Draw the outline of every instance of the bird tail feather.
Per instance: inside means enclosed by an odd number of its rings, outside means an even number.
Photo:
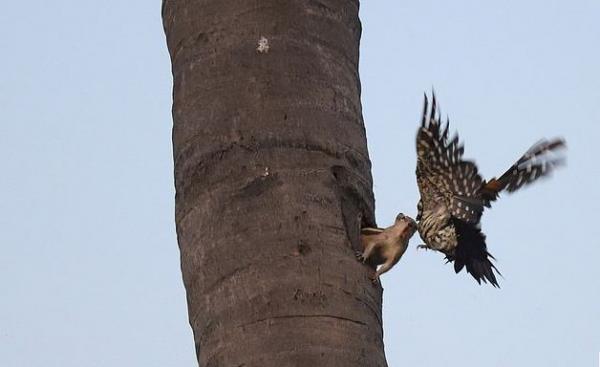
[[[453,255],[447,256],[447,260],[454,263],[454,269],[457,274],[464,268],[479,284],[488,282],[495,287],[500,288],[494,273],[501,274],[491,261],[496,259],[487,251],[485,240],[485,236],[481,231],[479,226],[457,219],[453,219],[458,237],[458,243]]]
[[[484,185],[482,189],[482,196],[488,203],[497,199],[500,192],[504,190],[511,192],[516,191],[523,187],[536,181],[538,178],[546,176],[552,172],[554,168],[564,163],[564,159],[555,155],[558,150],[566,147],[565,141],[561,138],[556,138],[549,140],[542,140],[536,143],[507,170],[498,178],[493,178]]]

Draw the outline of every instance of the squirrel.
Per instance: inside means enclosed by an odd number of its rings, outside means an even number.
[[[391,269],[400,259],[406,250],[410,239],[414,234],[417,228],[415,220],[401,213],[397,215],[393,225],[384,229],[367,227],[361,229],[361,235],[360,235],[363,252],[357,251],[356,256],[357,260],[362,262],[371,264],[375,266],[382,265],[371,277],[372,282],[376,283],[381,275]]]

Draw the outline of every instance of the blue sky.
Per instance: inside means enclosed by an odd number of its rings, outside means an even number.
[[[466,144],[465,156],[476,159],[484,176],[497,175],[540,137],[564,136],[569,143],[568,166],[549,179],[515,194],[505,195],[482,219],[489,246],[503,275],[500,290],[478,285],[466,274],[455,275],[438,254],[415,251],[416,236],[401,263],[383,277],[386,352],[390,366],[596,366],[600,343],[600,226],[595,222],[600,209],[599,178],[600,66],[600,3],[594,0],[505,2],[377,1],[362,2],[363,34],[361,56],[362,101],[374,174],[378,224],[389,225],[399,210],[414,216],[417,192],[414,176],[414,136],[422,104],[422,94],[434,86],[443,110]],[[0,15],[0,155],[0,244],[2,251],[0,258],[0,361],[3,366],[195,366],[192,334],[189,328],[174,230],[170,108],[171,94],[170,64],[162,31],[159,1],[7,1]]]

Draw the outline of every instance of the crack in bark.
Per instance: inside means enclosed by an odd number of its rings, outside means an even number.
[[[210,293],[214,290],[225,281],[231,278],[237,274],[251,267],[253,265],[250,263],[236,268],[235,268],[231,271],[225,274],[220,277],[209,287],[205,290],[205,293]]]
[[[378,322],[381,327],[383,327],[382,319],[381,319],[379,314],[376,309],[375,309],[367,302],[357,297],[355,297],[355,301],[356,300],[360,303],[361,303],[368,309],[372,312]]]
[[[324,154],[335,159],[340,159],[344,157],[350,162],[354,162],[354,165],[359,165],[370,166],[370,162],[366,156],[361,152],[345,145],[341,145],[337,148],[325,146],[316,142],[300,141],[279,141],[276,139],[272,139],[250,145],[233,142],[224,145],[217,149],[201,153],[193,159],[187,155],[193,153],[192,149],[184,149],[175,160],[175,172],[183,172],[179,175],[176,175],[176,189],[179,194],[184,195],[189,187],[204,187],[203,192],[212,192],[210,186],[214,186],[223,187],[224,182],[220,181],[213,181],[212,185],[204,184],[198,184],[199,180],[204,180],[213,177],[206,173],[212,167],[221,163],[225,155],[237,152],[234,148],[239,148],[249,151],[255,151],[269,149],[279,149],[283,148],[292,149],[301,149],[307,151]],[[353,179],[363,187],[359,191],[363,191],[369,196],[371,181],[370,177],[365,178],[359,175],[354,175]],[[231,188],[235,191],[239,191],[243,189],[241,187]],[[365,217],[370,218],[369,214],[373,210],[369,210]],[[191,208],[189,208],[183,216],[185,217]],[[196,166],[188,162],[197,162]],[[183,157],[187,159],[178,159]]]
[[[340,290],[346,295],[351,297],[355,300],[362,304],[373,314],[375,318],[382,327],[383,325],[382,320],[379,312],[368,302],[359,297],[353,296],[355,295],[351,292],[345,289],[326,282],[323,283],[323,284],[330,287],[339,289]]]
[[[357,320],[340,316],[324,314],[319,314],[309,315],[302,314],[298,315],[289,315],[273,316],[256,320],[254,321],[239,325],[236,327],[244,327],[255,324],[271,320],[283,319],[306,318],[328,318],[340,320],[349,322],[363,326],[367,326],[368,325],[364,322]]]
[[[202,162],[203,165],[218,156],[220,161],[224,154],[231,152],[234,148],[238,147],[250,152],[258,152],[267,149],[300,149],[312,152],[321,152],[336,159],[349,156],[354,159],[357,163],[366,163],[366,166],[370,167],[370,160],[364,153],[357,149],[348,145],[339,143],[330,143],[331,146],[327,146],[319,142],[302,139],[290,139],[286,140],[274,138],[265,138],[260,141],[256,141],[252,143],[243,143],[239,141],[233,141],[224,143],[217,149],[200,153],[199,157],[195,157],[195,161]],[[176,172],[183,169],[180,162],[185,162],[189,164],[188,154],[194,154],[198,146],[202,146],[206,142],[206,138],[204,134],[196,134],[196,135],[179,144],[180,148],[174,159]]]

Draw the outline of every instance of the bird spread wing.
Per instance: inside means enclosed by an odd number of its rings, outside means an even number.
[[[425,99],[422,122],[417,134],[417,171],[421,177],[418,181],[420,190],[423,190],[422,180],[428,180],[428,186],[433,185],[438,193],[438,197],[442,199],[450,211],[452,216],[468,223],[478,223],[482,214],[485,204],[480,192],[484,181],[480,175],[474,162],[462,159],[464,149],[456,133],[450,140],[448,136],[449,120],[442,129],[440,115],[436,109],[436,100],[434,95],[432,101],[431,109],[429,110],[427,96]]]
[[[421,197],[418,206],[421,236],[428,246],[444,253],[449,262],[454,262],[454,269],[458,274],[463,268],[475,278],[478,283],[487,282],[498,287],[495,273],[500,274],[491,261],[495,259],[487,250],[485,235],[481,232],[480,221],[484,208],[489,207],[491,202],[497,199],[500,191],[514,192],[548,174],[558,165],[563,162],[562,158],[556,156],[557,151],[565,147],[564,139],[542,140],[535,144],[504,173],[498,178],[493,178],[487,182],[479,175],[477,167],[474,162],[463,159],[464,148],[456,134],[452,138],[448,138],[449,120],[443,128],[434,95],[429,109],[427,97],[425,99],[422,122],[417,134],[417,181]]]

